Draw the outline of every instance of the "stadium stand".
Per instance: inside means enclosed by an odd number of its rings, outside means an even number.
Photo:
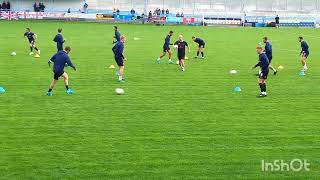
[[[56,13],[60,19],[64,17],[70,19],[70,18],[86,20],[86,19],[95,20],[100,20],[105,19],[122,22],[149,22],[157,24],[173,24],[206,25],[222,25],[239,26],[244,25],[258,27],[272,26],[275,16],[280,15],[280,26],[305,27],[317,27],[320,21],[320,16],[316,13],[320,6],[320,2],[316,1],[302,1],[302,3],[297,3],[289,1],[285,4],[280,1],[272,1],[268,2],[260,0],[252,1],[244,3],[240,0],[236,1],[214,0],[186,0],[182,1],[174,0],[100,0],[72,0],[68,1],[58,0],[46,0],[42,1],[46,6],[45,10],[46,14],[35,14],[29,13],[34,11],[33,4],[36,2],[32,0],[12,0],[11,3],[12,12],[8,13],[2,11],[2,15],[1,19],[15,19],[28,18],[30,16],[41,19],[41,17],[55,19]],[[148,19],[148,11],[154,12],[155,9],[168,9],[170,13],[152,17]],[[184,12],[184,17],[176,17],[176,13]],[[136,11],[136,15],[132,16],[131,12],[132,8]],[[121,11],[115,14],[112,9],[118,9]],[[84,8],[85,4],[86,2],[89,8]],[[61,13],[67,13],[62,16]]]

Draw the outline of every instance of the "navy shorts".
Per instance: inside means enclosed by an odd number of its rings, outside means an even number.
[[[124,66],[124,62],[122,57],[115,57],[115,60],[118,66]]]
[[[165,53],[169,51],[170,51],[170,47],[163,47],[163,52]]]
[[[57,45],[57,50],[58,52],[63,50],[63,45]]]
[[[205,48],[205,44],[199,44],[199,46],[197,47],[201,48]]]
[[[269,60],[269,64],[271,64],[273,57],[271,56],[272,57],[268,57]]]
[[[306,58],[308,58],[309,54],[309,52],[302,52],[302,56]]]
[[[262,71],[261,73],[260,71],[259,78],[260,79],[265,79],[265,81],[268,77],[268,75],[269,71]]]
[[[54,72],[54,80],[59,80],[59,78],[65,73],[63,72]]]
[[[31,40],[29,39],[30,46],[31,45],[35,45],[35,40]]]

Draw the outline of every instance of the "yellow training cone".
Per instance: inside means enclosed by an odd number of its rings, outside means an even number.
[[[115,66],[114,65],[110,65],[109,68],[110,69],[115,69]]]
[[[40,58],[40,56],[41,55],[37,54],[33,57],[38,58]]]

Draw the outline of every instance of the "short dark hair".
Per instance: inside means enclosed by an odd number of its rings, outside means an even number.
[[[58,31],[58,33],[61,33],[62,32],[62,28],[59,28]]]
[[[168,33],[172,34],[174,32],[172,30]]]
[[[30,29],[31,28],[27,27],[26,30],[30,31]]]
[[[70,52],[71,51],[71,47],[70,46],[66,46],[65,49],[65,51]]]
[[[118,29],[118,27],[116,26],[113,27],[116,29]]]
[[[301,36],[298,38],[301,40],[305,39]]]
[[[268,37],[263,37],[264,40],[268,40]]]
[[[192,39],[197,38],[194,36],[192,36]]]

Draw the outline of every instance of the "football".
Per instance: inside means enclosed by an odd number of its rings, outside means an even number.
[[[231,69],[230,74],[237,74],[237,71],[236,70],[232,70]]]
[[[120,95],[124,94],[124,89],[120,88],[116,88],[115,90],[116,94]]]

